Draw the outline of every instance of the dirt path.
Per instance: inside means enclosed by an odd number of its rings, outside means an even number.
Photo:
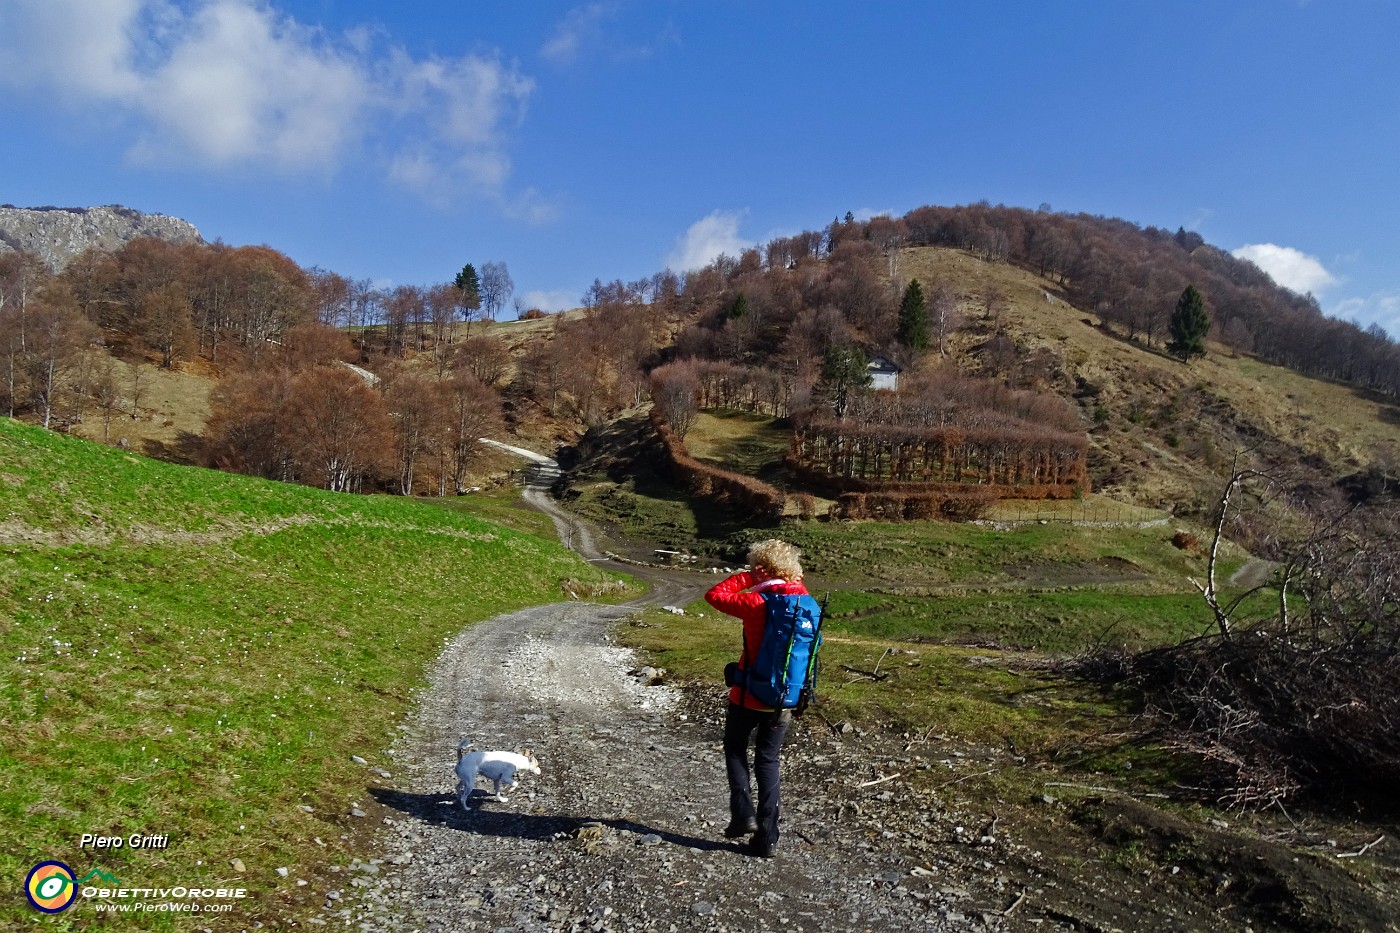
[[[786,850],[774,861],[753,860],[720,835],[728,816],[717,720],[699,721],[682,711],[677,693],[666,687],[649,687],[628,673],[635,661],[629,652],[608,644],[607,631],[627,609],[566,602],[490,619],[465,631],[448,647],[434,671],[419,712],[393,754],[392,786],[372,792],[387,813],[374,858],[357,866],[347,887],[326,903],[323,920],[364,930],[713,930],[957,929],[969,892],[944,885],[880,841],[867,824],[849,822],[842,833],[832,830],[831,817],[850,800],[802,800],[793,780],[784,814]],[[462,812],[453,793],[453,748],[464,734],[482,747],[532,747],[544,773],[527,779],[506,804],[487,799],[473,813]]]
[[[1395,926],[1372,900],[1357,901],[1334,860],[1313,858],[1161,814],[1116,794],[1068,805],[1056,789],[1033,801],[955,802],[962,782],[1005,769],[1036,767],[1005,749],[961,749],[843,727],[809,716],[795,725],[784,753],[783,846],[771,862],[746,856],[720,833],[728,818],[720,743],[723,688],[682,691],[645,684],[632,654],[610,642],[609,631],[634,608],[568,602],[502,615],[464,630],[446,647],[363,809],[381,827],[363,838],[363,856],[339,875],[313,925],[367,931],[1006,931],[1385,930]],[[483,747],[532,748],[543,766],[503,803],[487,800],[467,814],[455,798],[454,749],[463,736]],[[643,603],[684,605],[713,577],[629,566],[653,585]],[[1136,860],[1130,870],[1098,858],[1083,826],[1105,839],[1127,837]],[[1284,892],[1285,909],[1238,906]],[[531,494],[558,521],[573,522],[546,497]],[[575,549],[594,546],[578,535]]]
[[[500,616],[463,630],[437,661],[415,717],[392,752],[392,777],[371,791],[384,826],[366,857],[326,902],[319,919],[330,926],[382,931],[553,930],[964,930],[972,892],[909,859],[880,835],[879,822],[855,819],[863,799],[892,798],[885,786],[861,791],[865,751],[849,750],[823,726],[819,739],[800,723],[788,744],[783,853],[773,861],[750,858],[720,833],[728,818],[719,722],[722,687],[695,706],[669,687],[644,685],[631,652],[611,644],[608,632],[632,608],[564,602]],[[532,748],[542,765],[542,776],[528,776],[506,804],[488,800],[467,814],[455,799],[454,749],[463,736],[484,748]],[[705,576],[640,568],[653,588],[641,603],[685,603],[713,581]],[[529,497],[560,522],[574,522],[535,490]],[[825,776],[799,780],[797,759]],[[578,535],[574,547],[595,558],[591,539]],[[810,798],[814,785],[839,777],[819,798]]]

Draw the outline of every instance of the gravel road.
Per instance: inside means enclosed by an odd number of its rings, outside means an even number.
[[[965,781],[1010,769],[1036,767],[1007,748],[955,748],[936,738],[863,731],[810,713],[793,725],[783,756],[783,846],[776,860],[752,859],[721,834],[728,817],[721,747],[723,686],[668,686],[609,635],[638,604],[685,605],[716,578],[696,573],[619,565],[650,583],[648,597],[628,607],[565,602],[500,616],[465,629],[445,648],[386,762],[363,804],[349,815],[362,856],[337,872],[312,926],[366,931],[996,931],[1000,933],[1156,930],[1178,932],[1397,929],[1385,906],[1328,861],[1161,814],[1121,795],[1087,798],[1071,806],[1054,789],[1017,810],[1003,801],[956,793]],[[466,814],[455,797],[455,747],[464,736],[481,748],[534,749],[543,774],[526,776],[507,802],[486,799]],[[1104,862],[1083,829],[1099,825],[1104,839],[1161,845],[1161,862],[1128,873]],[[602,560],[589,530],[536,488],[526,498],[553,516],[563,541],[590,560]]]
[[[632,607],[563,602],[502,615],[463,630],[437,660],[411,721],[389,754],[394,766],[372,792],[382,826],[313,922],[327,927],[368,931],[671,931],[998,930],[1016,893],[980,849],[961,844],[966,818],[945,811],[936,800],[884,778],[911,769],[981,767],[969,759],[926,761],[876,737],[836,729],[809,717],[794,724],[784,754],[783,848],[774,860],[753,859],[721,834],[729,818],[721,743],[724,688],[681,691],[665,685],[609,637],[614,626],[638,605],[684,605],[715,581],[708,575],[628,566],[652,588]],[[533,749],[543,774],[526,776],[504,804],[488,798],[466,814],[455,797],[455,747],[464,737],[480,748]],[[526,498],[553,517],[564,541],[589,560],[601,557],[587,529],[538,488]]]
[[[960,905],[974,896],[880,839],[879,823],[854,819],[862,796],[878,806],[882,788],[853,792],[865,774],[849,770],[869,752],[800,725],[788,744],[794,775],[785,786],[784,850],[771,862],[746,856],[720,833],[728,818],[720,742],[720,688],[709,703],[691,703],[670,687],[645,685],[631,653],[609,643],[608,631],[628,608],[563,602],[497,617],[463,631],[438,660],[418,711],[392,755],[396,768],[374,795],[388,813],[372,854],[353,866],[346,886],[327,902],[320,919],[330,926],[367,930],[907,930],[968,930],[969,914]],[[506,803],[488,799],[466,814],[454,798],[454,748],[463,735],[488,748],[533,748],[543,775],[528,775]],[[979,929],[995,916],[974,911]]]

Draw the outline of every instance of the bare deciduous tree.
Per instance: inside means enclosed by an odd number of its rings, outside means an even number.
[[[442,470],[442,476],[450,474],[455,492],[459,495],[466,491],[466,478],[480,446],[480,438],[489,436],[499,430],[501,419],[501,404],[499,394],[467,372],[459,372],[447,383],[450,426],[447,469]]]
[[[431,456],[444,446],[450,423],[449,398],[442,383],[408,371],[398,370],[384,380],[384,395],[395,430],[395,446],[398,462],[398,484],[402,495],[413,495],[417,468],[420,460]]]
[[[394,432],[383,398],[354,373],[343,367],[323,367],[307,370],[293,377],[290,397],[280,432],[303,474],[318,485],[336,492],[357,491],[367,477],[379,475],[392,464]]]
[[[41,301],[33,304],[30,311],[22,360],[31,400],[45,428],[50,428],[58,399],[70,370],[80,364],[85,350],[100,341],[100,331],[73,307],[54,305]]]
[[[502,342],[491,336],[480,335],[463,341],[456,349],[456,369],[468,371],[484,384],[493,387],[499,386],[509,371],[512,361],[510,352]]]
[[[509,300],[514,288],[514,283],[504,262],[488,262],[482,265],[480,280],[480,290],[482,305],[488,319],[494,321],[498,312]]]
[[[660,414],[669,424],[675,436],[683,441],[698,415],[698,400],[699,380],[695,360],[684,360],[655,369],[651,376],[651,392],[653,400]]]
[[[110,443],[110,426],[122,401],[122,397],[116,361],[111,355],[104,354],[95,371],[91,385],[91,392],[102,418],[103,428],[103,443]]]
[[[940,356],[947,355],[947,338],[961,323],[956,291],[949,282],[939,282],[931,289],[928,300],[931,339]]]

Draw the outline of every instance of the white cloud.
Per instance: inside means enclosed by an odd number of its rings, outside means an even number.
[[[900,216],[900,213],[889,209],[860,208],[851,212],[854,219],[863,222],[867,222],[876,217],[888,217],[892,218]]]
[[[666,49],[680,44],[680,36],[675,26],[668,22],[655,26],[649,39],[640,39],[621,36],[622,30],[612,25],[619,12],[619,4],[613,0],[606,2],[599,1],[573,8],[559,21],[550,37],[539,49],[539,57],[560,68],[576,65],[584,57],[602,58],[614,64],[650,59]]]
[[[569,11],[556,27],[552,35],[540,49],[540,56],[560,67],[575,63],[585,46],[599,43],[602,39],[602,23],[615,12],[605,3],[592,3]]]
[[[117,98],[137,91],[133,67],[131,37],[143,12],[156,5],[144,0],[8,0],[0,5],[0,60],[6,62],[0,81],[19,87],[56,86],[65,99]]]
[[[547,198],[534,188],[527,188],[518,195],[502,202],[501,207],[502,212],[506,217],[523,222],[531,226],[540,227],[552,223],[559,217],[561,210],[557,203]]]
[[[665,262],[668,267],[677,271],[690,271],[704,267],[722,253],[735,256],[754,244],[739,237],[738,229],[743,212],[728,212],[717,210],[692,225],[677,241],[675,247]]]
[[[1318,259],[1293,248],[1266,243],[1245,245],[1233,251],[1232,256],[1250,261],[1264,271],[1278,284],[1299,294],[1316,293],[1338,282],[1337,278],[1325,268]]]
[[[148,160],[160,161],[173,138],[197,161],[218,165],[262,161],[281,169],[333,167],[363,121],[370,82],[356,59],[319,41],[311,31],[239,0],[221,0],[202,7],[188,19],[163,64],[135,77],[143,83],[133,102],[156,123],[139,148]]]
[[[1394,339],[1400,339],[1400,289],[1378,292],[1365,297],[1348,297],[1323,310],[1330,316],[1354,322],[1364,328],[1372,324],[1379,324]]]
[[[576,308],[580,306],[580,297],[583,292],[582,288],[573,292],[564,288],[554,290],[539,290],[529,291],[524,294],[523,299],[527,309],[536,308],[548,312],[554,312]]]
[[[380,49],[376,30],[357,26],[338,40],[281,13],[262,0],[200,0],[189,7],[162,0],[3,0],[0,4],[0,85],[48,93],[66,106],[119,113],[137,128],[129,155],[143,163],[262,169],[284,172],[332,171],[366,149],[382,153],[384,170],[391,179],[444,200],[465,193],[501,196],[512,166],[507,153],[508,131],[522,119],[534,82],[497,58],[486,56],[415,59],[400,49]],[[411,148],[396,147],[393,136],[415,140]]]

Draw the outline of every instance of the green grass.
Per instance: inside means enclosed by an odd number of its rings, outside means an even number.
[[[519,487],[511,486],[494,488],[458,497],[435,498],[422,500],[425,504],[470,516],[513,530],[541,537],[552,539],[556,533],[553,523],[547,515],[525,504],[520,495]]]
[[[732,565],[742,563],[750,542],[776,534],[801,548],[810,588],[831,597],[831,625],[850,634],[896,640],[997,644],[1055,654],[1073,654],[1098,643],[1134,647],[1171,643],[1201,633],[1212,618],[1194,582],[1204,580],[1208,569],[1202,552],[1177,548],[1171,539],[1183,526],[1205,541],[1207,532],[1177,523],[1148,525],[1082,524],[1051,520],[1004,526],[933,522],[790,522],[779,529],[752,529],[726,523],[660,482],[640,472],[622,485],[603,480],[578,485],[574,506],[590,519],[656,545],[703,554]],[[1226,543],[1216,577],[1227,596],[1232,595],[1225,582],[1249,555]],[[1268,597],[1261,594],[1241,610],[1244,618],[1269,612]]]
[[[1077,787],[1117,784],[1157,791],[1195,782],[1191,762],[1136,738],[1134,698],[1100,691],[1060,672],[1040,655],[997,647],[911,643],[909,631],[892,626],[889,637],[857,630],[833,615],[825,626],[817,704],[805,714],[812,729],[845,723],[901,737],[912,756],[902,779],[934,791],[950,806],[966,806],[989,812],[1021,812],[1026,820],[1042,820],[1047,782],[1067,782]],[[697,601],[688,606],[684,616],[653,610],[636,615],[618,629],[618,640],[644,652],[676,682],[718,687],[725,664],[738,658],[739,622]],[[942,767],[926,767],[930,762],[970,754],[985,761],[951,779]],[[1056,788],[1055,796],[1078,792]]]
[[[1042,671],[1018,669],[1023,656],[1010,652],[941,645],[913,645],[906,641],[851,634],[834,624],[824,629],[817,716],[827,720],[882,724],[889,730],[917,735],[933,733],[975,744],[988,744],[1047,754],[1059,748],[1075,746],[1123,713],[1084,687]],[[687,607],[684,617],[654,610],[639,614],[618,630],[621,641],[644,651],[680,682],[720,683],[725,664],[736,659],[739,651],[738,621],[697,602]]]
[[[1000,500],[987,511],[985,518],[990,521],[1070,521],[1110,523],[1143,523],[1168,519],[1167,513],[1154,509],[1123,503],[1105,496],[1089,494],[1079,499],[1059,500]]]
[[[0,718],[0,874],[19,879],[38,861],[59,858],[81,873],[99,865],[127,884],[242,885],[254,897],[244,921],[295,892],[295,881],[321,863],[342,857],[343,816],[377,778],[350,757],[393,770],[385,755],[427,664],[462,626],[503,611],[560,598],[562,579],[601,583],[610,579],[550,541],[473,518],[460,511],[397,498],[349,496],[163,464],[0,419]],[[80,834],[126,835],[169,833],[168,850],[79,850]],[[26,903],[0,905],[0,925],[37,916]],[[180,922],[159,914],[141,923],[173,930]],[[81,904],[62,916],[83,921]],[[248,870],[239,875],[229,865],[237,857]],[[509,510],[503,499],[484,508]]]
[[[999,594],[989,596],[902,597],[843,590],[832,594],[829,621],[832,631],[896,641],[989,644],[1059,656],[1073,655],[1096,643],[1138,648],[1175,642],[1201,633],[1208,621],[1200,595],[1184,594],[1149,595],[1086,589],[1073,591]]]

